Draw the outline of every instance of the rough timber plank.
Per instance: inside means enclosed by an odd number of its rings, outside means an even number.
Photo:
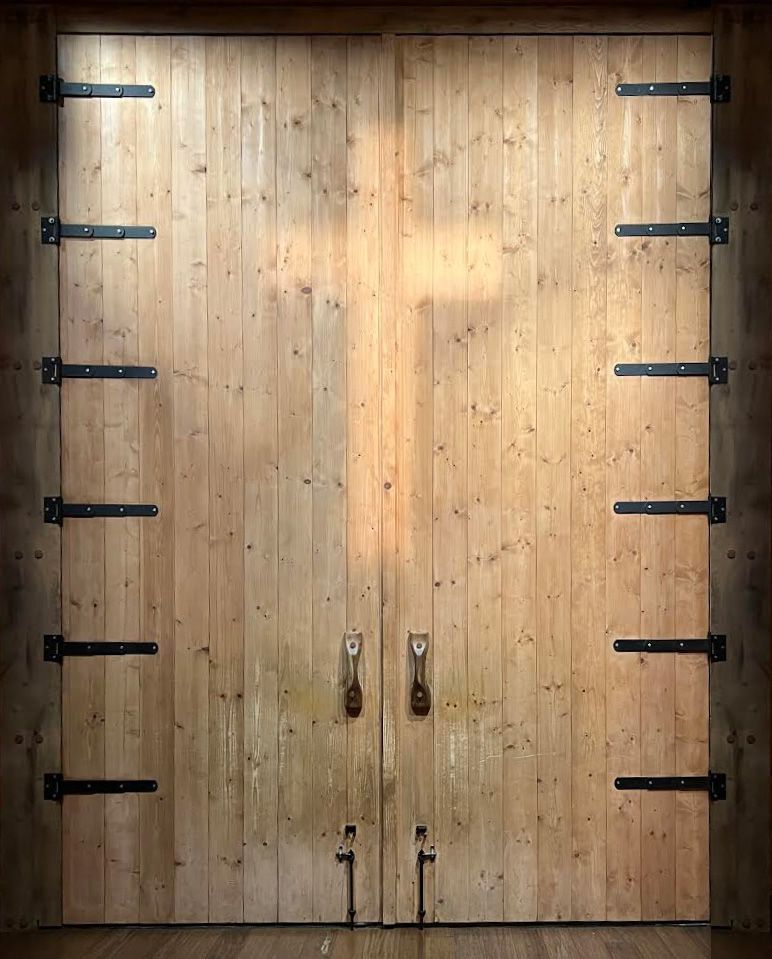
[[[3,343],[0,358],[0,432],[3,449],[3,468],[0,480],[2,509],[0,576],[3,586],[0,620],[0,862],[0,928],[55,924],[61,920],[61,809],[55,804],[42,800],[42,773],[61,767],[61,675],[40,657],[41,634],[60,631],[60,530],[41,523],[42,496],[59,491],[59,391],[40,385],[40,355],[59,352],[57,253],[40,245],[39,216],[57,208],[56,110],[41,109],[34,78],[53,69],[56,59],[54,25],[49,8],[37,9],[6,8],[0,12],[0,31],[9,52],[0,62],[0,109],[14,133],[0,152],[0,311],[3,318]]]
[[[769,878],[770,590],[770,432],[772,428],[772,331],[769,320],[772,303],[769,281],[769,238],[772,233],[772,153],[759,133],[772,125],[772,61],[767,54],[772,43],[772,13],[768,10],[722,10],[716,20],[715,69],[733,74],[732,109],[715,113],[713,157],[713,210],[729,212],[733,220],[730,247],[713,252],[711,351],[731,356],[731,384],[711,390],[710,490],[728,497],[728,524],[711,529],[711,629],[729,634],[729,661],[711,671],[710,766],[728,774],[728,800],[711,808],[711,922],[741,929],[769,929]]]
[[[276,97],[275,40],[245,37],[242,41],[242,257],[253,269],[243,271],[243,317],[249,331],[244,340],[244,419],[250,438],[244,449],[245,511],[245,581],[244,720],[245,724],[244,845],[244,919],[248,922],[277,921],[278,913],[277,837],[278,699],[278,570],[277,537],[278,503],[277,476],[277,338],[276,217],[276,139],[275,116]]]
[[[206,173],[205,42],[197,37],[174,40],[171,51],[171,123],[174,130],[171,151],[172,183],[172,294],[173,377],[174,523],[174,806],[175,920],[183,922],[204,922],[208,920],[209,857],[208,818],[209,748],[209,479]]]

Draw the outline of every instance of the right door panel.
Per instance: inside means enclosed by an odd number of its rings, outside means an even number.
[[[382,162],[384,284],[394,281],[395,322],[383,324],[384,604],[384,921],[414,922],[418,907],[417,850],[435,845],[438,858],[425,866],[427,920],[469,921],[705,919],[708,911],[708,813],[706,793],[616,791],[615,776],[703,775],[707,772],[708,669],[705,655],[615,653],[615,638],[697,638],[708,634],[708,528],[705,516],[614,515],[614,501],[705,499],[708,495],[708,380],[616,377],[614,364],[708,360],[710,251],[707,238],[617,238],[616,223],[706,221],[710,213],[710,105],[706,98],[617,97],[617,83],[707,79],[712,69],[708,37],[403,38],[383,47],[382,116],[393,106],[396,169],[394,233],[388,233],[389,165]],[[412,661],[410,633],[428,632],[427,679],[433,705],[425,717],[411,708]],[[416,838],[416,825],[427,825],[427,838]]]

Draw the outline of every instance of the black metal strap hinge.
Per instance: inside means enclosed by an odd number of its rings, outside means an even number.
[[[92,504],[64,503],[61,496],[44,497],[44,522],[61,525],[65,518],[110,518],[153,517],[157,516],[159,511],[157,506],[152,504]]]
[[[65,795],[89,795],[112,794],[141,793],[152,793],[157,791],[158,785],[155,780],[133,780],[129,779],[111,780],[93,780],[65,779],[61,773],[45,773],[44,778],[44,799],[54,801],[61,801]]]
[[[710,772],[707,776],[665,777],[619,777],[615,779],[614,783],[616,790],[673,791],[707,791],[712,801],[726,800],[726,774]]]
[[[634,97],[647,96],[709,96],[712,103],[725,103],[731,100],[731,79],[730,75],[716,74],[706,81],[636,83],[620,84],[616,85],[616,92],[618,96]]]
[[[640,376],[657,377],[707,377],[710,385],[724,384],[728,382],[729,365],[728,357],[716,356],[711,356],[707,363],[692,362],[688,363],[649,363],[645,364],[631,363],[615,364],[614,369],[615,375],[622,377],[636,377]]]
[[[631,652],[656,654],[661,653],[690,654],[690,653],[707,654],[711,662],[725,662],[727,657],[727,638],[725,634],[717,634],[709,633],[705,639],[618,639],[613,642],[613,649],[618,652]]]
[[[707,515],[711,524],[722,524],[726,522],[726,497],[710,496],[708,500],[692,501],[619,501],[614,504],[614,512],[620,515],[638,514],[643,515]]]
[[[54,216],[41,217],[41,242],[46,245],[54,244],[59,245],[61,239],[67,238],[86,239],[155,239],[157,231],[153,226],[116,225],[62,224],[59,218]]]
[[[157,377],[157,368],[147,366],[123,366],[88,364],[64,364],[60,356],[47,356],[42,358],[42,384],[60,385],[63,378],[91,379],[153,379]]]
[[[143,98],[150,98],[155,96],[155,87],[148,85],[133,85],[99,84],[76,82],[66,82],[55,74],[45,74],[40,76],[39,86],[40,100],[46,103],[57,103],[66,97],[77,98],[122,98],[126,97]]]
[[[694,237],[707,237],[710,243],[725,245],[729,243],[729,216],[713,216],[706,222],[651,223],[637,224],[617,224],[614,231],[618,237],[638,237],[647,236],[656,237],[671,236]]]
[[[43,654],[44,661],[49,662],[62,663],[64,656],[84,657],[99,656],[146,655],[155,655],[158,651],[158,644],[151,642],[65,642],[63,636],[59,634],[48,634],[44,635]]]

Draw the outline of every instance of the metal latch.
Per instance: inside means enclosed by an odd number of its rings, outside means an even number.
[[[345,634],[345,648],[347,659],[347,675],[345,691],[344,705],[347,715],[353,718],[358,717],[361,713],[363,705],[363,693],[358,674],[358,670],[362,649],[362,632],[352,631]]]
[[[409,645],[413,658],[413,679],[411,687],[410,699],[412,712],[416,715],[425,716],[431,711],[431,695],[426,680],[426,664],[429,636],[428,632],[408,632]]]

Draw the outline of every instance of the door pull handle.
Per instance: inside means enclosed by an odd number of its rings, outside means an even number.
[[[426,659],[428,647],[428,632],[409,632],[409,643],[413,658],[413,679],[411,687],[410,700],[412,712],[416,715],[427,716],[431,707],[431,695],[426,680]]]
[[[361,713],[363,705],[363,694],[358,672],[362,649],[362,632],[345,632],[345,647],[347,659],[347,673],[344,702],[345,710],[349,717],[358,717]]]

